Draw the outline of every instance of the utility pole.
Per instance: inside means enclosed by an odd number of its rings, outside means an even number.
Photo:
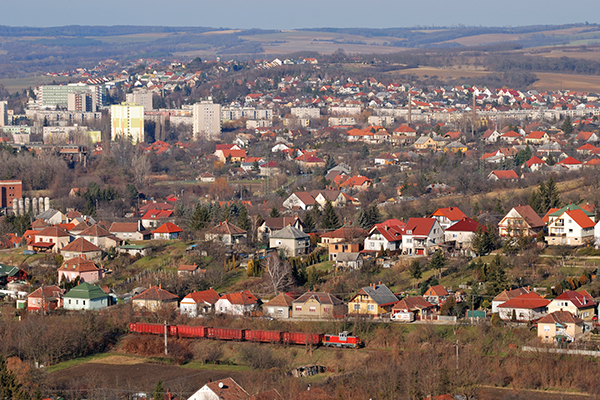
[[[457,338],[456,343],[456,370],[458,373],[459,365],[459,343]]]
[[[164,324],[164,351],[165,355],[168,355],[167,340],[167,322],[165,319]]]
[[[472,300],[471,315],[471,325],[474,325],[474,297],[472,294],[471,298],[472,296]]]

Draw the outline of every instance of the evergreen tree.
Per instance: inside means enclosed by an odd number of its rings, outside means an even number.
[[[409,267],[408,271],[410,275],[415,281],[419,280],[422,276],[423,271],[422,270],[419,260],[413,260]]]
[[[331,202],[328,199],[324,207],[323,216],[321,222],[321,228],[328,230],[334,230],[340,228],[342,225],[339,220],[339,218]]]
[[[438,249],[433,255],[430,261],[429,266],[433,271],[438,271],[440,276],[441,278],[442,270],[445,266],[447,264],[447,260],[442,251]]]
[[[195,230],[199,230],[203,229],[207,227],[211,219],[209,211],[207,207],[199,203],[197,203],[193,213],[191,217],[189,225],[191,229]]]
[[[248,215],[248,211],[245,205],[241,205],[240,209],[239,207],[239,212],[237,222],[237,226],[246,231],[250,231],[251,227],[250,221]]]
[[[30,400],[31,398],[28,392],[23,389],[21,384],[18,380],[15,373],[8,369],[6,361],[3,356],[0,356],[0,399],[15,400]]]
[[[369,224],[369,228],[381,222],[382,218],[378,206],[374,203],[367,211],[367,216]]]
[[[573,127],[572,122],[569,116],[566,116],[566,117],[561,127],[562,131],[567,135],[571,134],[573,131]]]
[[[304,222],[305,232],[309,233],[314,231],[316,227],[316,224],[311,212],[310,211],[305,214]]]
[[[336,164],[333,157],[329,156],[325,165],[325,171],[328,171],[336,166]]]
[[[269,217],[272,218],[279,218],[281,216],[279,211],[277,207],[275,206],[274,205],[270,212]]]
[[[360,153],[363,158],[367,158],[369,155],[369,150],[366,144],[364,144],[361,150],[361,153]]]
[[[357,226],[361,227],[363,229],[368,230],[373,226],[370,223],[368,216],[368,212],[361,208],[357,216],[356,222]]]
[[[164,400],[164,391],[163,387],[162,380],[159,380],[156,385],[154,389],[153,396],[153,400]]]

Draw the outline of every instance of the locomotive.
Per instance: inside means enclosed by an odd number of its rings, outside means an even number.
[[[309,345],[346,348],[357,348],[363,346],[360,338],[346,331],[340,333],[336,335],[332,334],[320,334],[295,332],[272,331],[229,328],[217,328],[201,326],[175,325],[168,325],[144,323],[129,323],[129,331],[133,333],[162,335],[166,332],[170,337],[189,338],[206,338],[218,340],[228,340],[243,341],[265,343],[275,343],[301,345]]]

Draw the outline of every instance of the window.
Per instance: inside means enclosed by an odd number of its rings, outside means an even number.
[[[68,304],[71,304],[71,299],[69,299]]]
[[[546,325],[545,327],[544,325],[544,331],[549,331],[550,329],[550,327]]]
[[[353,306],[353,308],[355,311],[359,311],[361,307],[360,304],[356,304],[356,302]]]
[[[325,313],[330,313],[331,311],[331,307],[324,307],[323,310]]]
[[[302,306],[295,306],[295,311],[302,311]]]
[[[278,309],[277,310],[277,314],[283,314],[284,310],[280,308]]]
[[[316,307],[314,306],[310,306],[309,308],[309,312],[313,312],[316,313]]]
[[[367,310],[370,311],[375,311],[375,305],[371,304],[370,303],[367,307]]]

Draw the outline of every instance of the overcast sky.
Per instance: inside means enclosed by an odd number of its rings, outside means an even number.
[[[371,27],[375,28],[429,26],[455,26],[460,24],[470,26],[517,26],[542,24],[591,23],[600,23],[600,0],[454,0],[381,0],[377,1],[339,0],[215,0],[211,1],[199,0],[86,0],[21,0],[1,2],[0,25],[22,26],[103,25],[152,25],[175,26],[200,26],[240,28],[283,29],[323,27]]]

